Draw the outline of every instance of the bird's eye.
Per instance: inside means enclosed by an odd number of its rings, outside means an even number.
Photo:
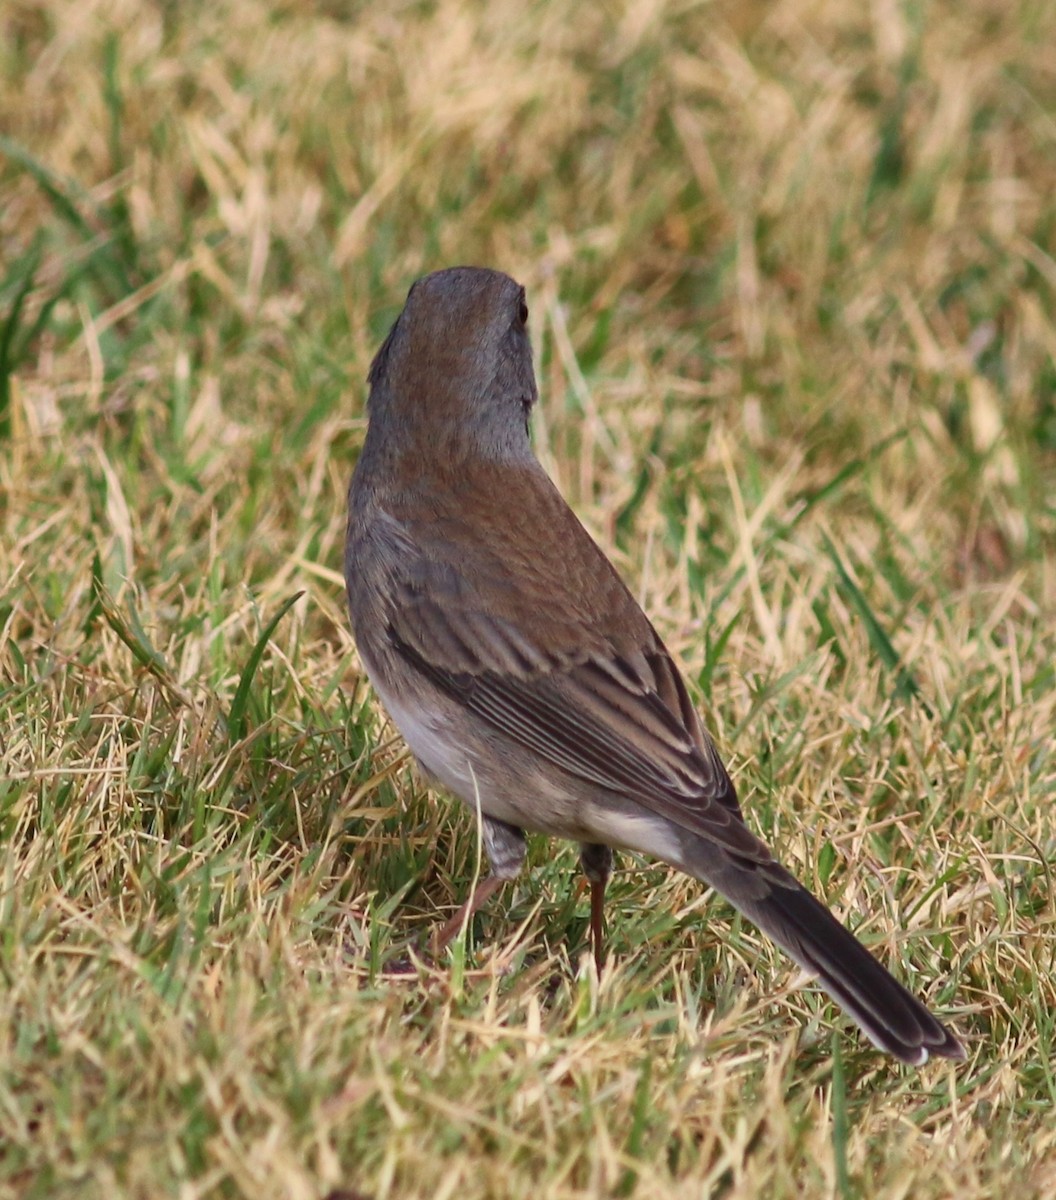
[[[527,324],[529,313],[528,307],[523,297],[520,301],[519,310],[519,318],[522,325],[523,326]]]

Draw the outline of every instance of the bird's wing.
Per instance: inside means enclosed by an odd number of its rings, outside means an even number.
[[[623,654],[584,629],[581,650],[548,657],[538,652],[524,628],[473,606],[472,599],[464,593],[457,604],[442,579],[417,579],[390,613],[387,632],[391,646],[410,666],[493,728],[570,775],[640,803],[642,807],[753,862],[772,862],[771,854],[743,823],[734,787],[709,737],[701,728],[681,676],[659,638],[643,620],[646,642]],[[437,572],[451,581],[450,564]]]

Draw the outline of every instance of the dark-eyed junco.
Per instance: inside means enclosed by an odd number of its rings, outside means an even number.
[[[780,865],[744,822],[735,789],[666,648],[615,570],[569,508],[533,455],[527,422],[536,397],[524,289],[501,272],[455,267],[418,280],[370,369],[369,428],[350,488],[346,575],[352,625],[360,656],[378,695],[426,773],[479,813],[490,874],[447,928],[448,932],[523,866],[526,830],[576,840],[591,888],[591,931],[600,965],[603,899],[614,847],[649,853],[715,888],[811,973],[878,1047],[913,1065],[933,1055],[963,1059],[961,1043]]]

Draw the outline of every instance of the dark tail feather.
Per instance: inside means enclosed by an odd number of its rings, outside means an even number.
[[[841,1006],[878,1048],[911,1065],[922,1065],[931,1055],[964,1060],[966,1051],[956,1037],[901,985],[839,921],[786,871],[773,862],[764,866],[725,858],[722,871],[704,870],[700,874],[791,956],[805,970],[817,976],[820,985]]]
[[[764,906],[768,924],[762,926],[803,968],[816,974],[821,985],[859,1025],[875,1045],[907,1063],[922,1065],[930,1055],[963,1060],[966,1054],[960,1042],[927,1008],[890,974],[834,916],[807,891],[797,884],[795,890],[775,890]]]

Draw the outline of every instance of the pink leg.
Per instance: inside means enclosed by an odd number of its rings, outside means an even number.
[[[460,932],[463,926],[501,887],[505,881],[492,874],[480,882],[457,911],[441,928],[435,936],[435,945],[437,954],[443,950]]]

